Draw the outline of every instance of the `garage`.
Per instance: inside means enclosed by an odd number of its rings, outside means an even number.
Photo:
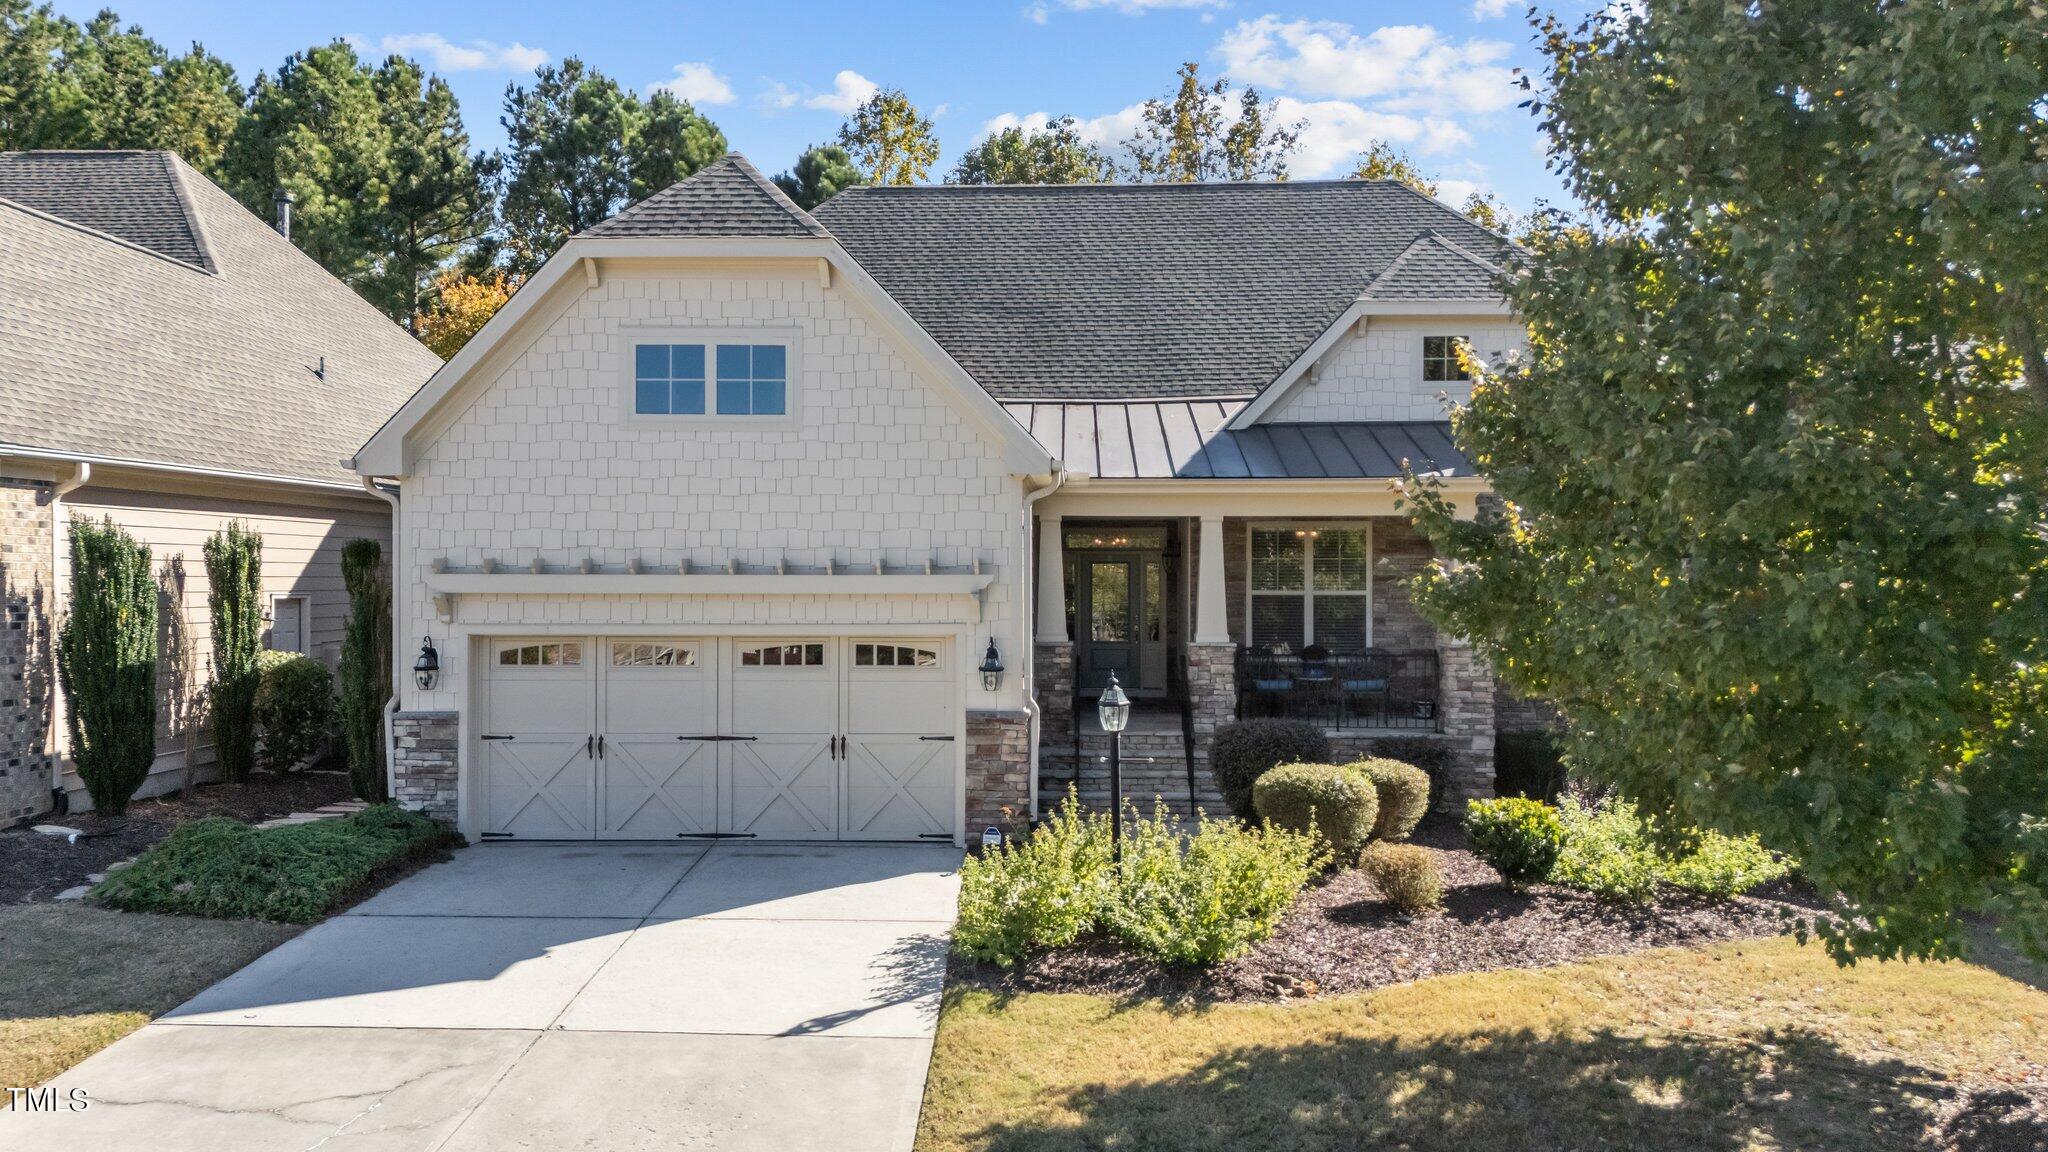
[[[481,824],[485,838],[655,840],[745,838],[796,840],[953,840],[958,826],[958,760],[951,643],[933,638],[827,637],[547,637],[497,637],[481,642]]]

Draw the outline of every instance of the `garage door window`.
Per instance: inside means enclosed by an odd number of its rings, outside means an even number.
[[[579,642],[562,642],[518,645],[501,648],[498,653],[498,663],[503,666],[578,666],[582,663],[583,645]]]
[[[892,644],[859,643],[854,646],[854,665],[862,667],[934,668],[938,666],[938,654],[932,650]]]
[[[691,667],[697,664],[697,651],[686,646],[662,643],[620,642],[611,644],[611,662],[613,667]]]
[[[743,649],[740,653],[740,666],[745,667],[807,667],[824,666],[824,645],[819,643],[773,645]]]

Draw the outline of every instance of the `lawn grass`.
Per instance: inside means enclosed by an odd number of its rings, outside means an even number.
[[[123,870],[112,874],[88,895],[94,903],[110,908],[224,918],[254,918],[301,924],[315,920],[381,874],[439,852],[455,839],[445,825],[386,804],[341,818],[261,830],[227,819],[206,819],[183,825]]]
[[[1976,965],[1905,963],[1837,968],[1821,950],[1777,938],[1692,950],[1668,950],[1552,968],[1447,976],[1370,993],[1282,1004],[1175,1006],[1074,994],[1001,995],[968,987],[949,991],[938,1034],[917,1145],[920,1152],[962,1149],[1447,1149],[1855,1149],[2002,1148],[2000,1125],[2013,1123],[2016,1084],[2042,1095],[2048,1039],[2048,993]]]
[[[28,1086],[41,1083],[170,1009],[294,935],[299,928],[260,921],[219,921],[109,911],[72,904],[0,905],[0,1086]]]

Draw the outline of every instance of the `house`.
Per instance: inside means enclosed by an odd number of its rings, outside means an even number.
[[[176,787],[189,749],[200,766],[212,760],[195,693],[208,675],[209,623],[201,542],[231,519],[245,520],[263,535],[268,645],[336,660],[346,607],[339,552],[351,537],[389,538],[389,505],[340,464],[440,364],[436,357],[210,181],[167,152],[0,152],[0,584],[5,586],[5,627],[0,632],[0,825],[43,813],[60,787],[75,807],[90,803],[79,781],[64,766],[60,693],[54,691],[50,647],[68,579],[66,525],[72,516],[111,517],[153,549],[161,584],[160,753],[142,796]]]
[[[1210,734],[1245,712],[1307,716],[1356,749],[1396,739],[1440,746],[1446,794],[1490,792],[1493,733],[1515,718],[1474,649],[1436,631],[1410,606],[1402,584],[1431,558],[1389,485],[1405,464],[1434,473],[1468,514],[1488,490],[1450,438],[1445,402],[1470,395],[1456,346],[1507,356],[1525,337],[1494,286],[1508,245],[1439,203],[1394,183],[1360,181],[1140,186],[858,188],[806,214],[735,154],[572,239],[360,452],[359,474],[400,488],[396,573],[400,657],[435,666],[401,690],[394,794],[478,837],[935,839],[959,843],[990,824],[1015,828],[1067,783],[1102,792],[1091,701],[1113,674],[1141,703],[1128,739],[1132,796],[1216,807],[1204,768]]]

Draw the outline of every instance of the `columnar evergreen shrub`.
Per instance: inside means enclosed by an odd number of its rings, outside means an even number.
[[[1392,759],[1370,758],[1346,766],[1373,781],[1378,795],[1378,814],[1370,837],[1375,840],[1405,841],[1427,812],[1430,798],[1431,782],[1429,775],[1419,767]]]
[[[1378,793],[1371,779],[1347,767],[1319,764],[1284,764],[1267,771],[1254,786],[1254,803],[1259,816],[1277,827],[1316,837],[1336,864],[1348,866],[1371,836],[1378,813]]]
[[[73,762],[97,810],[119,815],[146,778],[155,755],[157,636],[157,594],[150,548],[127,535],[110,517],[100,522],[75,517],[70,523],[71,600],[57,649],[59,675],[67,700],[67,725]]]
[[[259,685],[255,698],[254,717],[261,736],[258,764],[270,772],[284,773],[320,754],[335,728],[333,680],[325,665],[313,658],[295,653],[267,651],[258,655]]]
[[[340,659],[340,717],[354,795],[375,804],[387,799],[385,752],[382,728],[382,710],[392,694],[391,669],[391,589],[382,569],[381,547],[376,540],[353,539],[344,547],[342,560],[344,580],[349,596],[349,610]]]
[[[1257,778],[1281,763],[1325,763],[1331,758],[1328,741],[1321,729],[1302,721],[1258,717],[1219,727],[1211,741],[1211,771],[1219,790],[1234,815],[1249,821],[1256,819],[1252,790]]]
[[[210,717],[217,763],[224,778],[231,782],[243,781],[255,762],[256,742],[254,703],[259,681],[256,663],[262,632],[261,536],[239,520],[231,522],[202,545],[209,584],[213,677],[210,693]]]

